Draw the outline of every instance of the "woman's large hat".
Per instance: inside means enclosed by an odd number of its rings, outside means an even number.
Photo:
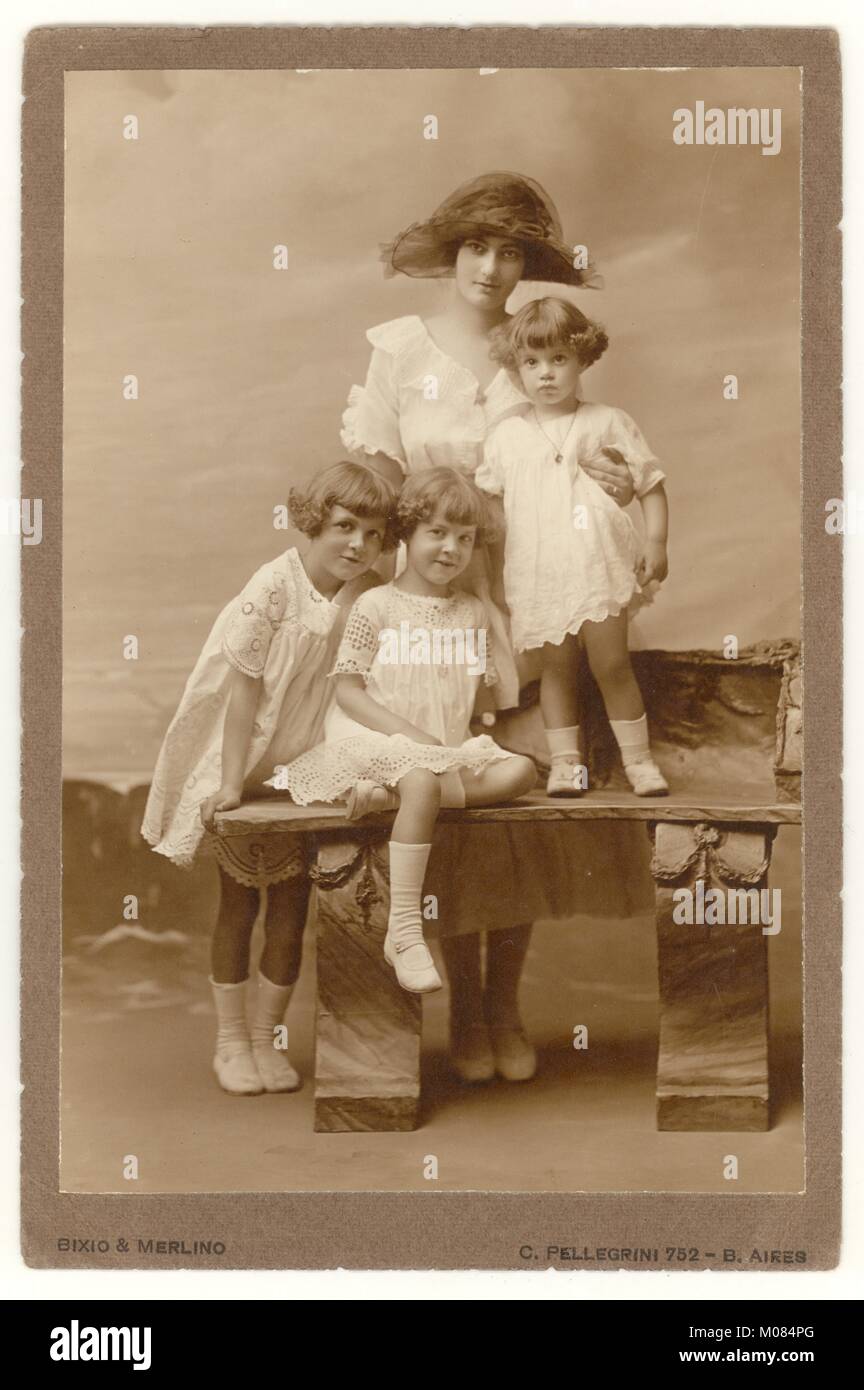
[[[459,243],[478,234],[506,237],[520,243],[526,256],[522,279],[596,288],[601,282],[590,265],[585,266],[575,247],[565,243],[559,217],[551,199],[539,183],[526,176],[498,170],[473,179],[457,188],[424,223],[414,223],[380,251],[386,274],[403,273],[415,278],[430,278],[451,275]]]

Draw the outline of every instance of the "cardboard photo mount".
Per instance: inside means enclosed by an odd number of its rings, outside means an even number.
[[[555,1259],[526,1263],[525,1250],[552,1246],[657,1247],[661,1258],[649,1268],[681,1269],[668,1247],[703,1251],[692,1269],[723,1268],[727,1248],[805,1252],[802,1262],[743,1266],[791,1271],[833,1268],[839,1258],[841,1189],[842,540],[825,529],[826,502],[843,496],[841,457],[841,103],[838,35],[826,28],[363,28],[123,26],[36,28],[27,37],[23,66],[22,394],[22,496],[43,499],[42,544],[22,547],[22,868],[22,1246],[28,1265],[51,1268],[188,1268],[543,1269]],[[178,69],[764,67],[798,67],[802,84],[802,525],[804,721],[804,1038],[806,1190],[801,1194],[561,1193],[467,1193],[78,1194],[59,1191],[62,619],[64,123],[64,73],[85,70]],[[218,1244],[220,1251],[191,1258],[176,1248],[196,1236]],[[133,1253],[142,1239],[150,1243],[146,1256]]]

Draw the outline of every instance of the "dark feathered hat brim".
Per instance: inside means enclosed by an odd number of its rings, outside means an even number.
[[[586,265],[583,247],[570,246],[563,240],[559,219],[551,201],[540,185],[524,176],[506,173],[491,173],[470,181],[448,197],[428,220],[413,224],[380,250],[386,274],[401,273],[413,278],[438,278],[452,275],[459,244],[473,236],[486,235],[502,236],[521,245],[526,260],[521,279],[595,288],[603,284],[590,263]]]

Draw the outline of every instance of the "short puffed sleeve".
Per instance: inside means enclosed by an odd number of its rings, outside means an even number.
[[[484,445],[482,461],[475,472],[473,480],[477,487],[489,494],[498,496],[503,495],[505,488],[505,473],[502,455],[496,439],[496,430],[492,429]]]
[[[379,635],[382,625],[380,602],[374,588],[359,597],[354,603],[348,616],[333,669],[331,675],[350,674],[361,675],[368,682],[372,664],[379,648]]]
[[[364,387],[353,385],[349,393],[347,407],[342,418],[341,442],[346,450],[358,461],[363,462],[363,455],[382,453],[396,461],[405,473],[408,468],[400,432],[398,392],[393,378],[394,360],[392,353],[377,345],[373,350]]]
[[[258,678],[263,675],[272,641],[285,620],[289,605],[288,580],[285,573],[271,564],[258,570],[232,604],[222,639],[222,651],[225,658],[235,669],[248,676]]]
[[[611,425],[604,443],[619,450],[629,467],[636,495],[641,497],[665,480],[665,475],[659,467],[657,459],[636,422],[623,410],[614,407],[611,411]]]

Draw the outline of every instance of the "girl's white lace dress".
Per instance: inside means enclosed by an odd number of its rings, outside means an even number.
[[[262,785],[277,763],[289,761],[320,740],[333,685],[326,679],[338,645],[343,617],[362,584],[359,580],[343,587],[333,601],[321,595],[308,579],[298,551],[294,547],[260,568],[217,618],[189,678],[176,713],[166,733],[153,776],[141,833],[157,852],[184,866],[191,864],[205,834],[199,813],[201,805],[221,784],[221,747],[232,669],[261,680],[261,689],[246,765],[246,788]]]
[[[440,746],[419,743],[402,734],[387,735],[354,721],[333,702],[325,718],[324,743],[279,770],[274,785],[287,789],[298,804],[340,800],[362,778],[393,787],[411,769],[424,768],[439,774],[462,768],[478,773],[495,761],[513,756],[497,746],[489,736],[469,737],[469,724],[480,680],[492,685],[496,679],[484,606],[474,595],[456,592],[451,597],[423,597],[404,592],[396,581],[368,590],[355,602],[348,619],[332,674],[361,674],[368,694],[386,709],[440,740]]]

